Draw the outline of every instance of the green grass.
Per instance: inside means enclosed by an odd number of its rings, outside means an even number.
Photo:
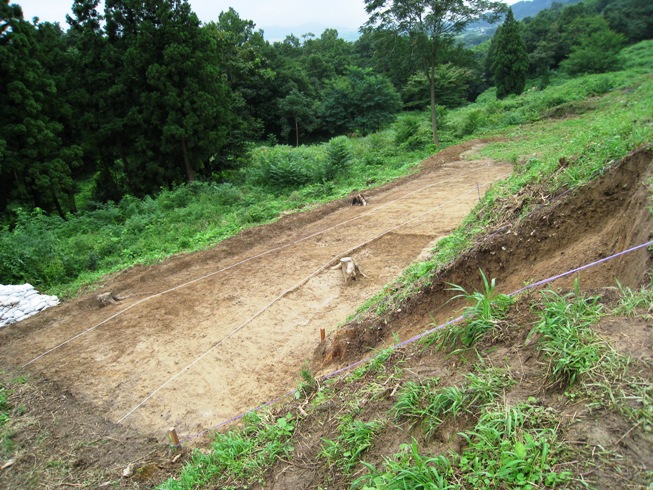
[[[456,418],[463,414],[477,414],[481,408],[492,402],[506,389],[515,383],[509,372],[501,369],[478,366],[475,373],[468,373],[465,377],[465,383],[460,386],[439,387],[440,378],[428,379],[421,383],[407,382],[402,388],[392,409],[393,416],[400,420],[411,420],[413,425],[422,424],[425,435],[428,439],[433,436],[439,427],[447,417]]]
[[[418,443],[414,438],[412,444],[404,444],[399,454],[385,460],[382,469],[366,463],[367,474],[354,481],[353,488],[384,490],[399,489],[443,489],[466,488],[492,489],[497,488],[550,488],[570,480],[572,473],[556,469],[556,464],[567,448],[558,439],[555,429],[558,423],[552,411],[525,403],[512,406],[495,406],[487,410],[479,419],[472,430],[460,434],[468,444],[461,454],[440,455],[428,457],[420,454]]]
[[[9,401],[10,392],[2,385],[0,385],[0,458],[4,458],[10,454],[13,447],[11,439],[13,435],[11,431],[5,428],[10,420],[12,407]]]
[[[261,416],[255,413],[250,413],[244,419],[243,429],[231,431],[225,434],[217,433],[208,454],[198,450],[194,451],[191,459],[186,465],[177,479],[171,479],[157,488],[169,490],[194,489],[206,486],[225,489],[240,488],[256,483],[263,483],[263,475],[266,469],[281,456],[287,456],[293,449],[289,441],[294,431],[296,422],[290,415],[274,419],[267,415]]]
[[[505,294],[501,294],[496,291],[496,281],[495,277],[489,281],[481,269],[482,291],[476,290],[472,293],[468,293],[465,289],[460,286],[451,284],[449,289],[461,293],[451,299],[461,298],[472,304],[465,307],[463,315],[465,321],[461,326],[455,325],[445,329],[442,339],[442,345],[448,344],[453,347],[457,342],[461,342],[464,347],[470,347],[481,338],[490,330],[496,326],[499,321],[503,319],[514,300]]]
[[[325,459],[328,465],[334,465],[338,467],[340,471],[347,475],[357,466],[362,456],[373,444],[374,438],[384,426],[385,422],[381,420],[364,421],[355,419],[350,415],[346,415],[342,418],[338,428],[338,437],[333,440],[326,438],[322,438],[322,449],[320,456]]]
[[[624,287],[617,281],[620,297],[619,304],[613,310],[614,315],[622,315],[631,317],[642,316],[648,318],[653,317],[653,287],[642,288],[638,291],[632,291],[629,287]]]
[[[607,344],[599,339],[591,327],[602,315],[602,305],[598,302],[600,297],[584,297],[576,281],[575,290],[564,295],[559,294],[553,291],[543,291],[544,300],[539,321],[531,332],[542,336],[539,342],[539,347],[549,361],[549,367],[548,376],[551,383],[571,386],[583,375],[596,367],[608,350]]]

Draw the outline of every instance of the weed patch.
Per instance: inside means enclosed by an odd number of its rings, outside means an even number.
[[[250,413],[244,418],[243,429],[224,434],[218,433],[207,454],[198,450],[194,452],[190,462],[183,469],[178,479],[170,480],[159,487],[163,490],[193,489],[206,485],[216,486],[224,489],[237,488],[257,482],[262,483],[265,470],[280,456],[288,456],[293,450],[290,439],[294,431],[296,422],[291,415],[274,419],[269,415],[261,416],[255,413]]]
[[[576,282],[575,290],[564,295],[551,291],[543,291],[544,300],[539,322],[531,332],[541,334],[540,347],[549,360],[548,377],[551,383],[566,386],[573,385],[579,377],[595,368],[602,359],[609,346],[597,338],[591,325],[598,320],[602,312],[602,305],[598,303],[599,296],[586,298],[582,295]]]

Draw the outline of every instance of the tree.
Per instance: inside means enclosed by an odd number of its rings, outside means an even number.
[[[237,121],[233,110],[234,98],[219,67],[218,52],[214,38],[201,28],[199,20],[186,0],[107,0],[105,13],[109,47],[115,53],[112,85],[107,92],[116,112],[108,127],[118,138],[121,162],[125,170],[129,190],[139,196],[156,191],[161,187],[194,180],[197,172],[213,170],[230,151],[242,143],[238,132],[231,132]]]
[[[438,66],[435,85],[435,89],[436,99],[440,105],[451,108],[458,107],[466,103],[471,82],[476,78],[478,78],[478,74],[469,69],[453,65],[452,63],[446,63]],[[410,77],[402,92],[402,97],[404,101],[404,106],[408,109],[417,109],[421,110],[429,105],[430,101],[430,96],[429,83],[424,74],[420,72]]]
[[[433,140],[435,144],[439,144],[437,125],[435,88],[437,67],[441,63],[443,50],[454,43],[454,39],[468,24],[482,16],[499,12],[505,8],[504,3],[487,0],[365,0],[366,10],[370,17],[366,25],[381,30],[391,31],[408,38],[413,51],[420,61],[422,70],[429,82]]]
[[[42,61],[49,55],[57,58],[60,54],[60,28],[51,24],[44,26],[41,35],[37,30],[36,26],[24,20],[20,5],[11,5],[5,0],[0,5],[0,98],[0,188],[1,204],[4,209],[11,198],[20,204],[30,203],[47,211],[54,210],[65,220],[66,211],[61,200],[63,196],[72,196],[74,192],[74,182],[71,175],[71,168],[76,166],[80,158],[80,148],[65,142],[62,138],[64,128],[62,122],[66,110],[57,97],[57,80],[46,70]],[[74,211],[74,199],[67,211]]]
[[[608,22],[611,29],[617,32],[625,35],[630,43],[634,43],[643,40],[653,38],[653,3],[649,0],[615,0],[607,4],[601,13]]]
[[[309,133],[317,126],[317,106],[316,102],[295,89],[289,95],[278,101],[279,108],[282,118],[282,134],[286,139],[293,129],[295,133],[295,144],[299,147],[300,135],[300,130]]]
[[[375,131],[394,120],[396,114],[402,107],[400,96],[389,81],[384,77],[373,73],[371,69],[364,69],[356,67],[348,67],[345,76],[335,78],[327,82],[321,98],[321,124],[330,134],[342,134],[348,132],[360,131],[365,134]]]
[[[497,98],[503,98],[511,94],[519,95],[523,92],[526,81],[526,76],[529,66],[529,58],[524,41],[520,33],[520,24],[514,18],[512,9],[509,9],[505,21],[496,32],[493,41],[493,50],[490,54],[492,58],[491,65],[491,70],[497,90]]]
[[[618,54],[625,42],[625,36],[610,29],[606,20],[599,16],[595,16],[579,19],[573,23],[574,30],[579,34],[577,41],[572,45],[569,57],[559,65],[572,76],[585,73],[600,73],[617,70],[621,65]]]

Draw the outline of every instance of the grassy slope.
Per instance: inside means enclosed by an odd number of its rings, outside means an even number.
[[[607,447],[583,439],[576,426],[588,428],[596,412],[612,422],[624,437],[636,433],[649,442],[653,423],[653,377],[645,361],[633,359],[593,333],[593,326],[602,319],[632,316],[635,323],[650,318],[653,307],[651,289],[621,291],[619,300],[586,295],[579,289],[563,296],[552,292],[520,299],[511,306],[488,287],[485,293],[468,297],[476,314],[469,322],[427,339],[421,344],[396,351],[385,351],[350,375],[320,384],[305,373],[297,394],[301,400],[246,418],[242,428],[218,435],[208,454],[197,453],[177,479],[168,481],[162,488],[196,488],[202,485],[241,488],[272,478],[291,478],[298,468],[309,468],[292,483],[327,488],[533,488],[545,486],[647,486],[653,479],[650,467],[639,467],[617,447],[620,440]],[[503,135],[510,139],[489,145],[483,152],[490,157],[511,160],[517,165],[513,177],[489,192],[458,231],[439,244],[431,261],[413,265],[401,278],[362,308],[382,312],[424,285],[434,271],[448,263],[492,225],[501,221],[504,202],[517,191],[531,196],[523,212],[538,204],[534,188],[551,195],[587,181],[607,164],[635,148],[653,142],[653,78],[641,65],[650,65],[653,43],[642,43],[628,52],[630,71],[586,77],[501,102],[486,100],[448,116],[445,126],[450,134]],[[292,461],[268,470],[275,457]],[[516,366],[515,358],[535,360]],[[571,405],[577,407],[574,418],[567,413]],[[506,358],[502,346],[511,348],[511,356]],[[540,391],[541,397],[524,395]],[[559,170],[563,157],[567,163]]]

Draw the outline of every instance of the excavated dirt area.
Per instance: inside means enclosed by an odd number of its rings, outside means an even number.
[[[133,269],[107,279],[102,290],[62,305],[0,332],[0,359],[3,366],[25,366],[29,372],[42,374],[113,422],[118,422],[164,440],[168,427],[175,426],[182,439],[213,426],[294,388],[300,370],[320,341],[320,327],[330,332],[363,302],[400,273],[428,244],[452,231],[469,212],[487,186],[511,173],[511,165],[489,161],[460,159],[463,152],[474,148],[477,142],[450,149],[423,163],[422,173],[365,194],[369,206],[354,206],[346,199],[309,212],[287,216],[275,224],[253,229],[206,252],[176,257],[158,266]],[[346,286],[340,271],[329,268],[332,262],[344,256],[353,256],[365,277]],[[122,300],[100,309],[95,294],[108,291]]]
[[[32,380],[21,397],[28,414],[16,444],[38,446],[47,433],[49,450],[68,462],[59,479],[74,486],[95,467],[104,471],[94,476],[96,483],[126,472],[119,485],[131,488],[180,462],[163,445],[168,427],[175,426],[186,445],[191,436],[291,390],[308,359],[325,373],[369,353],[394,331],[404,339],[452,315],[457,305],[449,302],[448,282],[472,289],[479,286],[479,268],[497,279],[501,292],[510,292],[527,283],[563,272],[651,239],[652,228],[648,202],[652,154],[642,150],[575,194],[542,197],[542,206],[524,220],[517,220],[522,206],[519,195],[507,208],[505,224],[457,260],[428,287],[383,318],[369,317],[338,327],[360,304],[387,284],[436,240],[452,231],[469,212],[487,186],[512,172],[510,164],[472,159],[482,142],[475,141],[445,150],[422,163],[421,173],[364,194],[369,206],[352,206],[350,200],[337,201],[308,212],[289,215],[273,224],[253,229],[206,252],[175,257],[157,266],[136,268],[108,278],[101,289],[0,331],[0,367],[14,376],[18,367]],[[584,288],[614,285],[615,276],[626,286],[636,287],[644,282],[652,260],[646,248],[582,273]],[[0,476],[0,481],[28,488],[30,467],[44,475],[37,458],[23,453]],[[346,286],[340,271],[330,268],[341,256],[353,256],[365,276]],[[121,300],[102,308],[97,306],[96,294],[110,291]],[[319,328],[326,328],[328,340],[320,343]],[[570,285],[571,276],[555,286]],[[135,475],[129,464],[141,468]]]

